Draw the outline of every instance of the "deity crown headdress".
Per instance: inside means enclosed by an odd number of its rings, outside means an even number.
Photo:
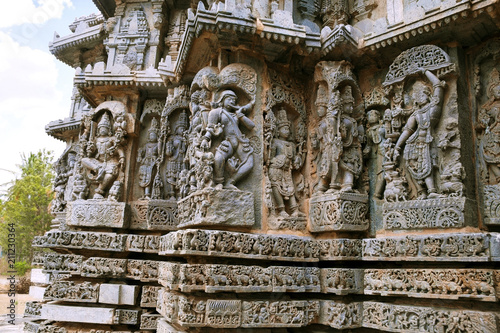
[[[158,135],[159,129],[159,124],[157,119],[155,118],[153,118],[151,122],[151,125],[148,131],[148,134],[152,133],[156,133],[154,134]]]
[[[343,103],[353,103],[355,102],[354,98],[352,94],[352,87],[348,85],[348,86],[345,87],[341,97]]]
[[[98,126],[98,129],[102,127],[107,127],[105,128],[111,129],[111,125],[109,117],[110,116],[106,113],[104,113],[99,122],[97,128]]]
[[[183,111],[180,115],[178,120],[177,127],[183,126],[181,127],[187,128],[188,126],[188,117],[186,111]]]
[[[287,114],[285,109],[281,109],[277,112],[276,123],[278,129],[284,126],[290,126],[290,122],[288,119]]]

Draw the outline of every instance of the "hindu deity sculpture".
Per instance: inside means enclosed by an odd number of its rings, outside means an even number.
[[[382,168],[385,156],[384,151],[384,143],[386,130],[384,125],[381,122],[380,112],[374,109],[367,112],[367,119],[368,127],[366,130],[367,145],[363,151],[364,155],[374,160],[377,167],[377,171],[374,195],[376,198],[381,199],[383,194],[385,182],[383,168]]]
[[[151,199],[152,188],[154,181],[153,179],[154,175],[157,171],[157,165],[160,150],[161,150],[159,141],[158,143],[159,125],[156,118],[152,118],[151,125],[148,131],[148,141],[138,152],[137,161],[140,165],[139,170],[139,185],[144,191],[144,199]]]
[[[291,138],[291,124],[287,117],[287,113],[285,109],[280,109],[277,113],[275,124],[275,132],[270,141],[267,159],[269,179],[271,187],[274,208],[276,209],[276,213],[285,218],[289,216],[285,209],[285,202],[287,202],[292,217],[305,215],[299,211],[299,207],[296,196],[297,189],[293,177],[292,172],[301,168],[304,159],[298,154],[297,145]]]
[[[206,132],[202,138],[201,144],[201,148],[206,150],[210,148],[211,144],[210,140],[215,137],[222,135],[223,140],[216,149],[214,159],[214,182],[217,188],[237,189],[235,185],[239,180],[250,172],[253,166],[253,150],[248,139],[240,129],[240,124],[249,130],[253,129],[255,125],[251,119],[245,115],[253,109],[254,102],[252,101],[246,105],[241,107],[236,106],[237,96],[233,90],[224,90],[220,95],[218,103],[219,107],[211,110],[208,115]]]
[[[403,158],[405,162],[405,168],[417,188],[417,199],[434,198],[440,197],[433,179],[433,172],[436,162],[432,155],[431,148],[431,144],[433,140],[432,129],[437,123],[441,117],[444,88],[445,82],[439,80],[438,77],[428,70],[423,69],[419,71],[426,76],[433,85],[434,91],[433,96],[429,87],[421,81],[417,81],[413,86],[412,98],[414,103],[412,112],[394,148],[393,159],[396,165],[401,154],[402,145],[404,147]]]
[[[362,156],[359,136],[362,135],[362,127],[358,127],[357,120],[351,116],[354,110],[354,99],[352,95],[352,87],[346,86],[342,94],[339,90],[333,91],[330,99],[326,108],[322,105],[317,105],[318,115],[322,118],[318,126],[316,137],[313,137],[313,148],[320,150],[320,156],[318,166],[319,181],[316,192],[318,194],[326,192],[332,193],[336,191],[347,192],[352,192],[355,179],[361,173],[362,165]]]
[[[188,118],[187,113],[184,111],[180,113],[173,134],[170,135],[166,143],[165,152],[167,159],[165,171],[166,177],[166,183],[165,190],[167,198],[174,200],[176,199],[177,191],[179,187],[179,178],[181,171],[187,168],[185,157],[187,150],[188,142],[186,135],[188,127]]]
[[[120,143],[112,133],[112,125],[108,113],[104,112],[97,126],[97,134],[87,142],[86,155],[81,161],[82,167],[88,171],[87,177],[93,182],[98,184],[93,197],[95,199],[101,199],[105,197],[109,189],[124,169],[125,165],[125,155]]]
[[[483,167],[485,174],[485,179],[491,184],[500,184],[500,75],[498,69],[493,69],[490,77],[488,89],[488,100],[481,108],[479,114],[479,128],[484,130],[480,145],[480,153],[483,158]]]

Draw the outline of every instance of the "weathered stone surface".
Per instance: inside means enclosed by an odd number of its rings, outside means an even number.
[[[138,286],[127,285],[109,284],[101,284],[99,287],[99,292],[98,299],[99,303],[121,305],[135,305],[137,297],[140,287]]]
[[[42,269],[32,269],[31,272],[30,278],[32,283],[44,285],[46,285],[50,282],[50,278],[48,274],[44,273],[43,273]]]
[[[114,233],[88,232],[55,231],[51,231],[37,238],[36,245],[38,247],[50,247],[48,248],[60,247],[74,249],[86,249],[121,252],[125,250],[125,245],[126,235],[122,235]]]
[[[36,300],[43,300],[46,287],[34,286],[30,286],[29,291],[29,296]]]
[[[179,228],[194,226],[236,226],[251,227],[255,223],[254,212],[254,199],[252,193],[236,190],[207,188],[196,192],[179,201],[178,205],[179,217]]]
[[[500,199],[500,183],[495,185],[488,185],[484,186],[484,206],[485,220],[485,224],[494,226],[495,225],[500,225],[500,209],[499,205]]]
[[[128,228],[128,223],[127,204],[123,203],[97,200],[77,200],[79,201],[72,202],[68,211],[67,221],[67,225],[72,226],[93,227]]]
[[[113,308],[96,307],[68,306],[48,304],[43,304],[41,311],[41,318],[47,320],[80,323],[103,324],[111,324],[115,323],[115,309]]]

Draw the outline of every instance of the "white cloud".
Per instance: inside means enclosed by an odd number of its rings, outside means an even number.
[[[17,0],[13,1],[5,1],[2,5],[2,9],[0,12],[0,28],[5,28],[23,24],[29,24],[33,29],[53,18],[59,18],[62,16],[64,8],[73,6],[71,0],[39,0],[35,2],[32,0]]]
[[[56,60],[51,54],[26,46],[22,46],[5,33],[0,32],[0,158],[0,169],[15,170],[20,161],[20,153],[35,152],[43,148],[56,151],[56,158],[64,148],[65,144],[46,135],[44,131],[45,125],[50,121],[65,117],[69,112],[69,101],[65,106],[63,93],[57,90],[58,71],[56,65]],[[13,177],[8,173],[0,170],[0,185]]]

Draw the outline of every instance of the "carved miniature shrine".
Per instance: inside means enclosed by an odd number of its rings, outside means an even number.
[[[29,304],[25,313],[33,319],[24,329],[29,332],[73,333],[136,332],[208,332],[222,329],[241,332],[321,332],[343,330],[355,332],[498,332],[500,328],[500,85],[500,4],[495,0],[466,1],[282,0],[225,1],[93,0],[102,13],[76,19],[68,36],[56,36],[49,48],[58,59],[75,68],[74,93],[70,117],[47,124],[47,133],[68,143],[56,166],[53,229],[35,240],[33,246],[53,250],[36,259],[47,279],[42,301]]]

